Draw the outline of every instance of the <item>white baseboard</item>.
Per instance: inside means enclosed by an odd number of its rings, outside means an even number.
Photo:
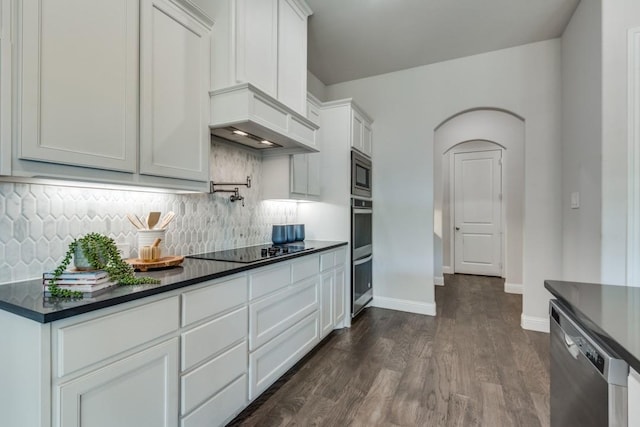
[[[436,314],[436,303],[430,303],[420,302],[384,297],[374,296],[371,305],[375,307],[420,314],[435,316]]]
[[[550,329],[549,317],[545,317],[539,318],[541,317],[527,316],[523,314],[521,316],[521,327],[524,329],[541,332],[549,333]]]
[[[436,276],[438,277],[434,277],[434,285],[440,286],[444,286],[444,277],[442,276]]]
[[[453,268],[450,266],[443,266],[442,268],[443,274],[454,274]]]
[[[523,294],[523,285],[521,284],[517,284],[505,282],[504,287],[504,292],[514,294]]]

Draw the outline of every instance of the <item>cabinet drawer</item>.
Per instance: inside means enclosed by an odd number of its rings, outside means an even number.
[[[319,273],[319,256],[317,255],[303,257],[299,260],[294,262],[291,266],[292,270],[292,278],[291,282],[294,283]]]
[[[182,370],[186,370],[231,345],[244,339],[247,334],[247,311],[246,306],[242,308],[211,321],[182,334]]]
[[[320,269],[321,271],[325,271],[334,267],[336,259],[335,258],[335,252],[331,251],[333,252],[324,253],[320,255]]]
[[[182,325],[185,326],[203,319],[210,317],[228,310],[245,303],[247,300],[247,279],[245,275],[234,279],[222,282],[216,283],[212,281],[210,286],[187,292],[182,295]]]
[[[335,251],[335,266],[338,267],[346,264],[347,260],[346,255],[346,248],[342,248]]]
[[[181,427],[194,427],[209,426],[214,427],[221,426],[230,421],[233,416],[237,415],[246,404],[247,375],[243,375],[198,409],[182,420]]]
[[[312,314],[264,346],[249,355],[250,376],[249,397],[251,401],[265,390],[318,343],[319,339],[319,328],[318,315],[317,311]]]
[[[226,385],[232,382],[234,379],[247,372],[247,345],[246,341],[224,353],[190,373],[182,377],[181,384],[182,396],[181,406],[183,415],[191,411],[198,405],[221,390]]]
[[[254,350],[284,331],[318,308],[318,277],[309,281],[277,293],[250,305],[250,350]]]
[[[170,298],[119,312],[73,325],[60,327],[55,334],[58,352],[58,369],[57,373],[60,377],[135,347],[178,329],[179,325],[179,313],[178,296]]]
[[[272,292],[285,287],[290,284],[291,276],[291,267],[288,263],[286,266],[282,266],[260,272],[250,275],[250,299],[252,300],[268,294]]]

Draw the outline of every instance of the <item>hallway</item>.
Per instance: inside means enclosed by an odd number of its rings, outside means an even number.
[[[503,293],[503,279],[465,275],[445,275],[445,287],[436,287],[437,317],[432,317],[375,308],[368,308],[350,329],[335,332],[311,355],[296,366],[229,425],[238,426],[549,426],[549,335],[520,329],[521,296]]]

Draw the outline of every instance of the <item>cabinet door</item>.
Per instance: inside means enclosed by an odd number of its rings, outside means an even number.
[[[138,132],[138,2],[127,0],[60,0],[54,1],[26,0],[19,3],[19,84],[18,137],[17,153],[18,158],[129,172],[135,172]]]
[[[277,97],[278,67],[278,0],[235,0],[235,28],[236,50],[235,55],[236,83],[249,82],[275,98]]]
[[[320,290],[320,333],[322,338],[329,334],[333,328],[334,324],[334,272],[329,272],[322,275],[321,279]]]
[[[141,122],[140,155],[140,173],[164,177],[204,181],[209,179],[209,159],[210,131],[208,125],[208,97],[210,69],[210,31],[185,12],[178,8],[168,0],[142,0],[141,55]]]
[[[634,402],[628,405],[628,426],[640,426],[640,407],[634,403],[640,401],[640,375],[632,367],[629,371],[628,382],[628,402]]]
[[[157,426],[172,427],[178,424],[178,338],[173,338],[163,343],[118,361],[66,383],[59,385],[54,392],[54,427],[124,427]]]
[[[372,156],[372,133],[371,124],[363,120],[362,137],[362,149],[365,155]]]
[[[314,153],[312,154],[307,154],[308,158],[307,159],[308,174],[307,175],[307,194],[310,196],[321,197],[321,167],[320,165],[321,161],[320,157],[320,153]]]
[[[335,270],[334,293],[334,326],[338,327],[345,318],[345,302],[346,288],[345,290],[346,282],[346,270],[344,266],[340,267]]]
[[[8,0],[0,0],[0,175],[11,175],[11,169],[11,80],[12,64],[11,59],[12,55],[11,24],[11,2]]]
[[[308,154],[299,154],[297,155],[292,155],[290,160],[291,168],[291,192],[297,194],[306,195],[308,186]]]
[[[306,117],[307,77],[307,15],[291,0],[279,0],[278,15],[278,100]]]
[[[351,146],[359,151],[363,152],[363,119],[358,112],[352,109],[351,126]]]

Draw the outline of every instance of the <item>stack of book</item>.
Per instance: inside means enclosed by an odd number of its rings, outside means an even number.
[[[82,292],[87,297],[95,296],[105,291],[116,284],[109,279],[107,272],[100,270],[94,271],[66,271],[60,275],[56,282],[59,288]],[[43,274],[43,281],[45,296],[50,296],[49,287],[54,277],[53,272],[48,272]]]

